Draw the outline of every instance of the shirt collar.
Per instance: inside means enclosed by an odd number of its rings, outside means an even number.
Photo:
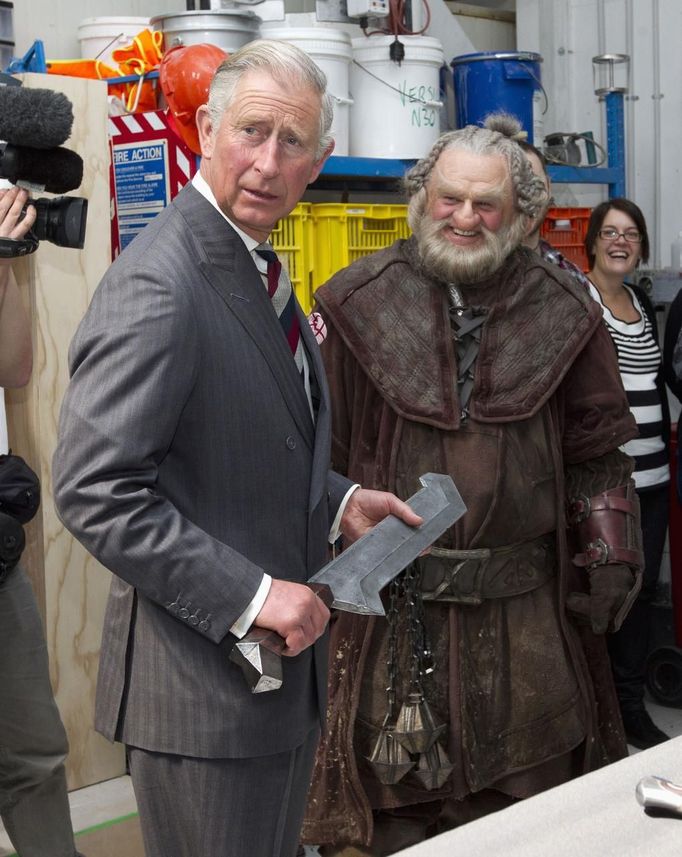
[[[227,217],[219,206],[215,197],[209,185],[198,170],[192,179],[192,185],[222,216],[236,232],[242,240],[251,255],[257,246],[261,243],[247,234],[237,226]]]

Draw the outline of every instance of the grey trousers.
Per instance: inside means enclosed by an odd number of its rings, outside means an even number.
[[[71,823],[63,762],[68,751],[67,739],[54,698],[49,678],[47,651],[40,617],[32,588],[24,572],[17,566],[0,585],[0,816],[19,857],[73,857],[76,853]]]
[[[237,759],[195,758],[158,753],[128,746],[129,767],[138,805],[146,857],[292,857],[296,855],[319,732],[315,729],[302,745],[285,753],[255,758]]]

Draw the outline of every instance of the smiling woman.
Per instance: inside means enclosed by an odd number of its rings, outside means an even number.
[[[634,479],[640,503],[645,567],[641,592],[620,630],[608,639],[611,662],[627,737],[630,744],[642,748],[654,746],[668,738],[649,718],[643,703],[645,668],[649,647],[651,604],[657,585],[668,520],[668,455],[670,422],[654,308],[643,290],[624,282],[640,262],[649,260],[649,242],[645,219],[639,207],[628,199],[617,198],[596,206],[590,218],[585,243],[590,269],[590,292],[602,307],[606,326],[617,349],[619,368],[631,411],[639,428],[639,437],[625,444],[624,449],[635,461]]]

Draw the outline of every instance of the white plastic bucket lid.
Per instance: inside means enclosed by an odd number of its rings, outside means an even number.
[[[399,41],[404,45],[405,51],[404,61],[423,61],[441,65],[444,60],[444,54],[441,42],[434,37],[422,36],[398,36]],[[396,38],[391,35],[352,38],[353,56],[359,62],[377,61],[382,62],[391,62],[389,54],[390,45]]]
[[[265,39],[282,40],[293,43],[312,55],[335,57],[351,60],[352,56],[351,38],[345,31],[319,27],[286,27],[277,22],[277,26],[266,24],[261,24],[261,36]]]

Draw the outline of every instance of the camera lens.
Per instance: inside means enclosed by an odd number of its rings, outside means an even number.
[[[32,230],[39,240],[46,240],[62,247],[82,249],[84,245],[88,203],[85,198],[64,196],[52,199],[44,198],[28,201],[36,207],[37,216]]]

